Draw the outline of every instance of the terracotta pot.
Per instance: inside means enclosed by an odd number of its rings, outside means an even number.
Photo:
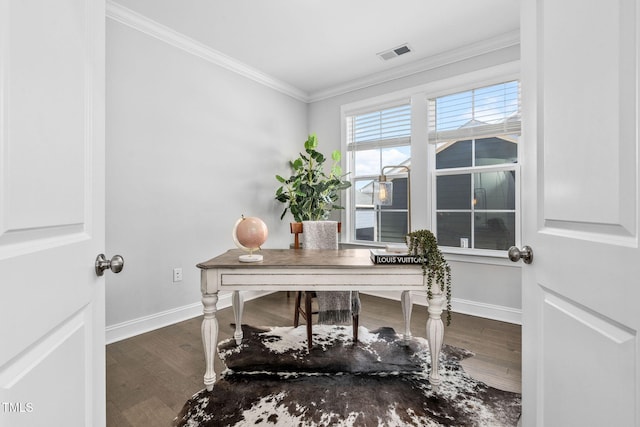
[[[293,248],[296,249],[300,249],[299,234],[303,232],[303,226],[302,222],[291,222],[290,225],[290,229],[292,234],[294,234],[294,243]]]
[[[302,222],[291,222],[290,225],[290,229],[292,234],[298,234],[303,232],[303,226]]]

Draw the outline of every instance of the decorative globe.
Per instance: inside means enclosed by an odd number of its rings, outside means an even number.
[[[250,253],[247,255],[242,255],[238,258],[242,262],[255,262],[262,261],[263,259],[262,255],[253,254],[254,251],[259,250],[262,245],[266,242],[268,235],[268,229],[265,223],[260,219],[256,217],[246,217],[242,216],[235,224],[233,230],[233,240],[238,247]]]

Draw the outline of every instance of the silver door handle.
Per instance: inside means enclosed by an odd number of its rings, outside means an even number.
[[[97,276],[103,276],[105,270],[110,269],[113,273],[118,273],[123,270],[124,264],[124,260],[122,256],[118,255],[112,256],[111,260],[107,260],[104,254],[101,254],[97,256],[95,263],[95,271]]]
[[[522,250],[521,250],[515,246],[511,246],[508,251],[508,255],[509,259],[513,262],[517,262],[521,259],[527,264],[531,264],[533,259],[533,252],[531,246],[523,246]]]

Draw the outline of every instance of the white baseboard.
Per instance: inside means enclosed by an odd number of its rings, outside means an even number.
[[[107,326],[105,331],[106,337],[106,344],[110,344],[122,340],[144,333],[196,317],[202,315],[202,302],[195,303],[131,320],[113,325]],[[218,310],[232,306],[232,294],[228,293],[220,296],[217,305]],[[256,291],[243,292],[244,301],[248,301],[265,295],[272,292]]]
[[[109,326],[106,329],[106,344],[112,343],[196,317],[202,315],[202,302],[195,303]],[[519,309],[454,298],[452,302],[452,308],[454,312],[465,314],[516,324],[522,324],[522,313]],[[372,292],[361,292],[369,295],[400,301],[400,292]],[[220,296],[217,306],[219,310],[232,306],[231,292]],[[272,292],[258,291],[247,291],[243,293],[245,302],[263,296]],[[426,292],[412,292],[414,304],[426,306]]]
[[[471,315],[514,324],[522,324],[522,311],[514,308],[455,298],[452,298],[452,311],[463,314]],[[400,292],[360,292],[370,295],[400,301]],[[414,304],[426,306],[427,304],[426,292],[412,291],[412,300]]]
[[[509,307],[501,306],[474,301],[452,298],[452,311],[456,312],[490,319],[515,324],[522,325],[522,310]]]

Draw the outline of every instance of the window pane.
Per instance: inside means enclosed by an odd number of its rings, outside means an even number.
[[[519,85],[518,81],[513,81],[437,98],[435,108],[436,113],[435,120],[435,127],[437,131],[442,131],[479,126],[501,122],[506,120],[519,118]]]
[[[460,240],[462,238],[467,238],[470,246],[471,244],[471,212],[439,212],[437,215],[437,239],[439,245],[444,246],[461,247]]]
[[[449,144],[443,144],[437,148],[436,161],[436,169],[440,169],[460,167],[467,167],[472,166],[472,140],[467,140],[465,141],[459,141]]]
[[[475,165],[480,166],[510,163],[517,163],[517,139],[512,139],[511,137],[491,137],[491,138],[476,139],[475,156]],[[512,137],[517,138],[517,136]]]
[[[474,226],[475,236],[475,248],[483,249],[502,250],[508,250],[510,246],[515,245],[515,213],[475,212],[475,221]]]
[[[437,197],[437,210],[465,209],[471,209],[471,174],[462,174],[460,175],[454,175],[440,176],[436,177]]]
[[[479,122],[486,123],[493,123],[503,121],[513,116],[519,112],[519,82],[514,81],[476,89],[474,89],[474,119]]]
[[[354,157],[354,168],[355,176],[372,175],[379,175],[381,167],[381,153],[380,149],[373,149],[369,150],[356,151]]]
[[[486,209],[495,210],[515,210],[515,171],[499,171],[497,172],[486,172],[474,174],[474,199],[473,197],[474,208],[478,210]]]
[[[382,153],[381,158],[382,158],[381,167],[388,166],[406,165],[411,156],[411,146],[400,146],[396,147],[386,148],[382,149]],[[381,169],[377,171],[380,173]]]
[[[382,111],[380,115],[380,127],[381,129],[379,139],[386,139],[410,136],[411,130],[411,107],[409,104]]]
[[[408,220],[406,211],[404,212],[381,212],[380,231],[380,241],[387,242],[405,242],[405,235],[407,234],[408,226],[407,227]]]
[[[370,179],[363,180],[356,180],[353,185],[354,189],[355,204],[357,208],[363,207],[367,207],[371,208],[373,205],[373,181]]]
[[[353,118],[353,130],[352,142],[361,142],[376,141],[410,136],[411,130],[411,109],[409,104],[360,115]]]
[[[354,168],[356,177],[363,176],[380,175],[383,166],[410,165],[411,150],[410,146],[399,146],[388,148],[376,148],[368,150],[362,150],[354,152]],[[387,169],[386,173],[390,172]]]
[[[375,233],[375,221],[376,223],[375,212],[371,209],[356,209],[355,216],[355,235],[357,240],[374,241]]]
[[[436,121],[438,130],[458,129],[468,123],[473,117],[473,91],[467,91],[459,93],[441,97],[436,99]]]

